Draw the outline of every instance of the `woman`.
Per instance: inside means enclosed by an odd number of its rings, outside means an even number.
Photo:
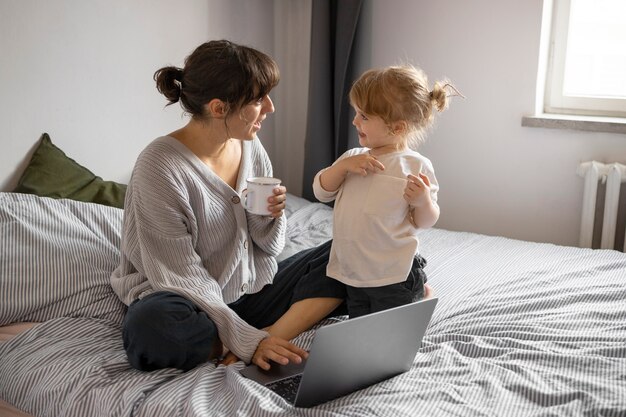
[[[267,202],[272,216],[255,215],[245,211],[239,196],[248,177],[272,176],[271,162],[256,135],[265,119],[274,109],[269,93],[279,80],[278,66],[270,57],[256,50],[227,41],[211,41],[199,46],[185,61],[184,68],[163,67],[154,74],[157,88],[172,104],[178,102],[191,117],[186,126],[152,142],[138,157],[126,195],[120,262],[111,279],[113,290],[129,307],[123,326],[124,345],[132,367],[147,371],[169,367],[186,370],[223,355],[222,345],[230,350],[220,363],[227,365],[239,359],[268,370],[272,361],[283,364],[300,362],[308,353],[288,341],[334,311],[345,297],[345,286],[325,276],[330,243],[299,253],[277,265],[275,258],[283,249],[286,229],[285,208],[286,188],[279,185]]]

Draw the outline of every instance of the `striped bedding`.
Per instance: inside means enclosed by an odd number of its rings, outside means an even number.
[[[240,376],[241,363],[225,367],[208,363],[186,373],[168,369],[147,374],[129,367],[121,344],[120,311],[100,282],[115,263],[115,232],[119,232],[120,211],[97,205],[0,193],[0,253],[1,257],[0,319],[18,321],[36,320],[44,322],[0,345],[0,398],[35,416],[378,416],[626,416],[626,255],[615,251],[580,249],[435,229],[420,232],[422,253],[428,260],[429,280],[440,300],[427,334],[409,372],[344,397],[310,409],[296,409],[271,392]],[[330,208],[292,197],[288,211],[290,242],[283,257],[329,238],[332,218]],[[315,328],[295,339],[302,347],[309,347]],[[25,266],[10,265],[19,246]],[[56,308],[41,306],[47,292],[64,300],[46,300]],[[104,310],[97,311],[84,304],[91,301]],[[24,236],[37,244],[15,242]],[[21,278],[28,284],[21,290],[17,283]],[[39,275],[44,292],[34,282]],[[79,293],[68,288],[79,284]],[[55,284],[64,288],[54,293]]]

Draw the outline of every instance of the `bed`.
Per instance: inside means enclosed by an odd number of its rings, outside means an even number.
[[[440,301],[410,371],[336,400],[308,409],[294,408],[277,395],[241,376],[242,362],[226,367],[208,363],[184,373],[170,368],[145,374],[129,367],[122,345],[120,326],[125,310],[108,285],[109,275],[118,262],[122,209],[99,204],[16,193],[0,193],[0,326],[4,326],[0,340],[0,415],[67,416],[408,416],[626,416],[626,254],[610,250],[594,250],[526,242],[471,233],[453,232],[436,228],[420,231],[421,250],[428,262],[426,273]],[[289,195],[286,212],[288,219],[288,242],[281,259],[331,238],[332,208]],[[294,339],[296,343],[307,349],[315,332],[315,328]],[[346,318],[339,317],[319,323],[319,327]]]

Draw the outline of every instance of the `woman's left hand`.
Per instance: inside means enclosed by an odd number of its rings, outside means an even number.
[[[308,357],[308,352],[287,340],[274,336],[268,336],[260,342],[252,358],[251,362],[255,364],[262,369],[268,371],[271,366],[271,362],[275,362],[281,365],[286,365],[291,362],[298,364]]]
[[[270,217],[277,218],[283,215],[286,203],[286,195],[287,191],[286,187],[281,185],[277,187],[273,190],[274,194],[273,196],[268,198],[268,204],[269,202],[268,210],[271,212]]]

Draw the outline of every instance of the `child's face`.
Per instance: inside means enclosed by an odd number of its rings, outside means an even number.
[[[357,129],[360,145],[372,149],[387,147],[396,147],[403,142],[402,136],[392,134],[392,128],[383,121],[383,119],[377,116],[369,115],[362,112],[358,107],[354,106],[356,114],[353,120],[353,124]]]

